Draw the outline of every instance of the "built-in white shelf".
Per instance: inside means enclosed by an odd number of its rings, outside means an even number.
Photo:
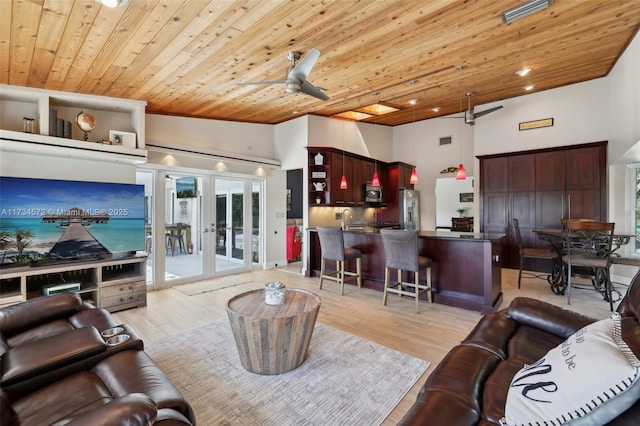
[[[91,159],[95,160],[137,164],[145,163],[147,159],[147,151],[143,149],[131,148],[115,145],[107,145],[94,142],[90,142],[12,131],[0,129],[0,152],[36,153],[42,155]]]
[[[145,114],[146,102],[142,101],[48,90],[0,84],[0,151],[37,153],[47,155],[115,161],[137,164],[147,162],[147,153],[145,147]],[[122,132],[133,133],[137,136],[135,148],[118,145],[101,144],[96,141],[109,140],[111,130]],[[83,133],[74,120],[81,111],[94,115],[96,119],[96,128],[88,134],[88,141],[83,140]],[[52,134],[55,117],[71,122],[71,138],[62,138]],[[23,133],[23,117],[29,117],[35,120],[33,133]]]

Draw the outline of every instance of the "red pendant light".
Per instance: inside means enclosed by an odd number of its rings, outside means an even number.
[[[414,167],[412,170],[409,183],[413,185],[417,184],[419,182],[418,179],[416,168]]]
[[[340,185],[340,190],[344,190],[348,189],[348,186],[346,177],[344,171],[345,158],[344,151],[345,144],[344,139],[344,121],[343,119],[342,126],[342,139],[343,144],[342,155],[342,175]]]
[[[375,171],[372,180],[372,185],[375,186],[380,186],[380,182],[379,177],[377,171]]]
[[[345,175],[343,175],[341,179],[340,185],[340,189],[347,189],[348,187],[347,180]]]
[[[466,175],[464,167],[462,163],[461,163],[458,168],[457,174],[456,176],[456,180],[466,180]]]
[[[417,99],[412,99],[408,101],[413,107],[413,119],[412,123],[413,139],[413,156],[414,160],[416,159],[415,144],[415,104],[417,103]],[[413,185],[417,184],[419,180],[418,179],[416,167],[414,166],[411,173],[409,183]],[[413,86],[416,82],[414,79],[411,83]]]
[[[380,182],[378,173],[377,172],[377,162],[378,161],[374,160],[374,168],[375,166],[374,173],[372,179],[372,185],[375,186],[380,186]]]

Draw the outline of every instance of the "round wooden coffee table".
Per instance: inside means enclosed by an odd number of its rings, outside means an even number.
[[[228,301],[227,312],[242,365],[247,370],[258,374],[269,375],[280,374],[295,369],[305,361],[321,301],[317,295],[308,291],[299,289],[285,289],[285,297],[283,305],[266,305],[265,300],[265,290],[261,289],[238,294]]]

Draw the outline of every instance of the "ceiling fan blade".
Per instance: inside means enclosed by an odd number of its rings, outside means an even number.
[[[490,108],[490,109],[479,112],[475,112],[474,114],[474,118],[478,118],[500,109],[504,107],[502,106],[498,106],[496,107]]]
[[[328,100],[329,96],[324,93],[320,88],[313,85],[306,80],[302,80],[300,92],[317,98],[324,101]]]
[[[306,79],[310,73],[313,67],[319,58],[320,54],[319,50],[315,48],[312,48],[289,73],[289,77],[296,77],[302,80]]]
[[[250,85],[269,84],[286,84],[287,82],[287,80],[277,80],[275,81],[270,81],[250,82],[241,82],[235,84],[237,85]]]

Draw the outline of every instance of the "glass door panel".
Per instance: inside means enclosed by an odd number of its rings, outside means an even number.
[[[245,259],[251,251],[247,251],[245,241],[251,241],[250,235],[246,233],[247,225],[251,223],[245,216],[244,211],[246,203],[245,191],[246,181],[229,179],[216,178],[214,183],[215,199],[215,221],[215,273],[246,269]]]
[[[253,181],[251,184],[252,188],[251,190],[252,194],[251,199],[252,223],[252,263],[260,263],[261,243],[260,226],[261,214],[260,216],[261,206],[260,202],[261,194],[261,190],[262,186],[260,181]]]
[[[202,253],[199,249],[202,226],[202,217],[201,198],[198,191],[202,186],[202,176],[195,176],[172,173],[165,176],[165,224],[163,237],[165,241],[165,281],[176,280],[196,276],[203,274]]]

